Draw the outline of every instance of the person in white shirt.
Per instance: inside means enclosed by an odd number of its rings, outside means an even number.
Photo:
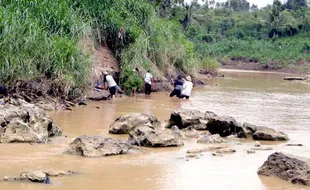
[[[108,72],[104,72],[104,89],[109,89],[110,94],[109,97],[113,98],[115,95],[117,91],[117,85],[114,79],[111,75],[108,74]],[[106,84],[108,85],[106,88]]]
[[[153,77],[151,73],[149,72],[151,71],[147,71],[147,72],[144,77],[145,87],[145,95],[150,95],[151,93],[152,88],[151,84],[152,86]]]
[[[182,88],[181,94],[179,98],[182,99],[189,99],[190,95],[191,97],[191,92],[193,87],[193,83],[191,81],[191,77],[189,76],[187,76]]]

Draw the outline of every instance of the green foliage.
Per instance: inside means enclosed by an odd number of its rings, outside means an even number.
[[[201,62],[201,69],[210,70],[216,70],[220,65],[217,60],[211,57],[205,57]]]
[[[0,4],[0,80],[8,83],[12,83],[17,80],[33,80],[40,76],[45,76],[63,86],[66,92],[71,88],[84,88],[87,82],[90,69],[89,63],[87,57],[78,45],[78,39],[86,34],[89,30],[89,26],[72,8],[69,2],[58,0],[53,1],[45,0],[36,0],[32,1],[24,0],[2,0]]]
[[[135,73],[130,67],[125,67],[127,68],[124,68],[121,74],[120,81],[122,85],[122,86],[125,90],[125,93],[130,96],[133,90],[138,90],[142,88],[143,82],[142,78]]]

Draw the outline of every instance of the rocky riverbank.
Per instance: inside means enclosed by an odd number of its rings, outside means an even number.
[[[220,116],[215,113],[208,111],[204,112],[196,110],[183,110],[172,111],[167,124],[163,124],[157,119],[155,115],[143,113],[134,113],[121,116],[114,121],[110,126],[109,133],[118,135],[123,134],[128,135],[128,140],[120,140],[103,135],[95,136],[82,136],[78,137],[69,145],[64,153],[78,156],[89,157],[113,156],[130,153],[135,154],[131,150],[141,151],[138,147],[149,147],[154,148],[161,147],[182,146],[186,143],[188,139],[196,139],[197,144],[197,148],[189,149],[184,156],[184,160],[196,159],[200,158],[202,154],[210,154],[216,157],[228,156],[242,150],[237,147],[247,142],[243,139],[251,139],[261,141],[253,144],[251,148],[243,150],[246,154],[254,154],[258,151],[272,151],[274,147],[266,145],[261,145],[260,142],[267,141],[284,141],[288,140],[288,136],[282,132],[265,127],[253,125],[248,123],[240,124],[234,118],[227,116]],[[43,109],[19,99],[11,99],[0,110],[1,119],[6,122],[1,124],[2,128],[1,135],[1,142],[12,143],[26,142],[33,143],[46,143],[50,137],[64,134],[45,113]],[[286,166],[281,167],[282,174],[279,174],[278,169],[270,169],[272,165],[278,165],[272,161],[285,163],[289,165],[291,157],[284,157],[288,162],[283,162],[283,156],[277,156],[267,161],[258,172],[259,175],[276,176],[294,183],[308,185],[308,177],[302,174],[298,175],[296,174],[307,170],[308,165],[295,167],[302,168],[294,173],[292,170],[292,175],[284,173]],[[43,171],[24,172],[18,177],[5,177],[4,179],[8,181],[21,181],[47,183],[51,175]],[[292,164],[305,163],[292,160]]]

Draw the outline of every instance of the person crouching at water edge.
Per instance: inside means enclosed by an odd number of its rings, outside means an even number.
[[[108,89],[110,93],[109,97],[114,98],[117,91],[117,85],[115,81],[112,76],[107,73],[109,72],[104,72],[104,82],[103,80],[104,85],[104,89]],[[106,84],[108,85],[106,88]]]
[[[188,76],[184,79],[186,79],[183,85],[180,97],[178,98],[183,99],[189,99],[189,97],[190,97],[193,86],[193,83],[190,81],[192,81],[190,76]]]
[[[153,77],[151,73],[149,72],[151,71],[147,71],[147,72],[144,77],[145,87],[145,95],[150,95],[152,90],[152,85]]]
[[[174,83],[174,90],[171,92],[170,97],[178,96],[177,97],[179,98],[181,94],[181,92],[183,85],[182,77],[180,76],[178,76]]]

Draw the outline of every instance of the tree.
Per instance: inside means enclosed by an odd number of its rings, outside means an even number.
[[[283,7],[281,2],[279,0],[275,0],[272,7],[271,11],[265,21],[265,25],[269,28],[269,37],[281,36],[286,35],[292,35],[296,33],[298,29],[295,18],[292,15],[289,11],[285,10],[283,12]]]
[[[286,8],[290,10],[297,10],[301,8],[306,8],[308,7],[307,2],[307,0],[287,0],[287,1],[285,5]]]

